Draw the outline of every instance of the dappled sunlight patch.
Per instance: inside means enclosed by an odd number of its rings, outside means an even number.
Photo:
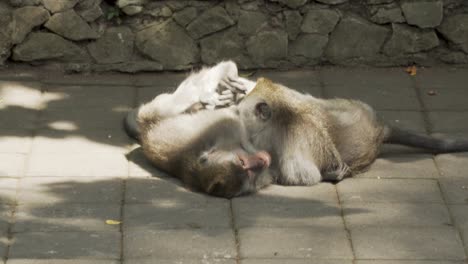
[[[40,85],[37,83],[25,83],[6,81],[0,81],[0,109],[5,109],[9,107],[13,106],[36,110],[41,109],[45,106],[44,105],[41,99],[41,92],[39,88]]]
[[[78,127],[74,122],[66,121],[53,121],[48,124],[47,123],[48,128],[55,129],[53,130],[70,131],[74,131],[78,129]]]

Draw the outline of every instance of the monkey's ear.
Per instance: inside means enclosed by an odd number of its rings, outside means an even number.
[[[257,103],[255,107],[255,115],[261,119],[261,120],[265,121],[271,118],[271,110],[268,104],[264,102],[259,102],[261,103]]]

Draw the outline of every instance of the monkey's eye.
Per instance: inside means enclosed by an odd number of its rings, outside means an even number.
[[[257,103],[255,107],[255,113],[260,119],[264,120],[268,120],[271,116],[271,112],[270,108],[267,103],[263,102],[259,103]]]

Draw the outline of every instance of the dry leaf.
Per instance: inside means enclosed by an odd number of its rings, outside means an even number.
[[[414,66],[411,66],[406,68],[406,72],[410,74],[411,76],[415,76],[417,74],[417,70],[416,66],[412,65]]]
[[[106,224],[111,225],[117,225],[121,224],[121,221],[113,220],[108,219],[108,220],[105,221]]]

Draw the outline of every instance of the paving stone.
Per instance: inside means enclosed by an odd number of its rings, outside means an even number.
[[[0,204],[0,236],[7,233],[7,230],[10,223],[12,219],[11,219],[13,211],[13,206],[2,204]]]
[[[147,179],[139,178],[131,178],[127,180],[126,187],[126,197],[125,199],[127,204],[132,203],[150,203],[150,204],[162,206],[166,203],[172,204],[174,206],[182,206],[186,207],[191,206],[194,204],[206,204],[215,201],[222,201],[227,202],[228,200],[207,195],[191,191],[183,187],[182,185],[177,179],[169,178],[162,179],[158,178],[151,178]]]
[[[400,111],[382,110],[377,112],[378,116],[385,124],[396,127],[413,131],[422,133],[426,133],[425,123],[424,121],[422,112],[416,111]]]
[[[146,73],[137,73],[132,76],[132,83],[136,86],[149,86],[154,88],[152,89],[157,89],[161,88],[164,89],[168,87],[177,87],[182,81],[188,77],[189,73],[176,73],[164,72],[156,74],[152,73]]]
[[[296,202],[292,200],[288,203],[271,203],[267,201],[261,202],[258,201],[254,202],[250,199],[233,199],[232,201],[236,227],[240,228],[249,227],[303,227],[307,226],[318,227],[344,227],[341,215],[341,210],[337,204],[331,204],[316,202],[300,201]]]
[[[206,264],[233,264],[237,263],[235,259],[222,259],[218,258],[210,259],[205,258],[199,259],[188,259],[182,256],[183,257],[176,257],[168,259],[162,259],[158,257],[157,259],[157,263],[160,264],[179,264],[177,263],[186,264],[197,264],[201,263]],[[154,264],[155,262],[155,258],[139,258],[135,259],[128,259],[123,261],[124,264],[131,264],[135,263],[142,264]]]
[[[92,130],[70,131],[56,131],[48,129],[38,131],[33,141],[31,152],[36,153],[89,153],[103,153],[107,152],[120,153],[125,153],[130,144],[129,145],[130,140],[123,130]]]
[[[440,185],[445,198],[448,204],[468,204],[468,178],[466,177],[464,178],[453,178],[447,179],[443,178],[439,179]]]
[[[231,224],[230,211],[229,202],[216,200],[202,204],[192,204],[188,203],[184,204],[179,203],[175,203],[169,199],[161,199],[157,204],[134,204],[126,205],[124,209],[124,218],[125,228],[131,229],[136,228],[140,228],[159,229],[163,230],[169,228],[214,228],[230,228]]]
[[[26,153],[30,151],[31,144],[32,140],[32,131],[27,130],[23,129],[12,129],[0,128],[0,153]]]
[[[118,264],[121,262],[117,260],[101,260],[95,259],[91,260],[61,259],[9,259],[8,262],[10,264],[63,264]]]
[[[357,175],[354,177],[365,178],[438,178],[439,176],[438,172],[431,155],[424,155],[426,154],[418,155],[410,155],[402,155],[379,158],[373,163],[368,171]]]
[[[298,259],[292,258],[288,259],[278,257],[280,258],[276,259],[271,258],[267,259],[260,259],[252,258],[241,260],[240,264],[310,264],[311,259]],[[342,260],[344,259],[337,260],[333,260],[321,259],[316,261],[321,264],[349,264],[353,263],[352,260]]]
[[[421,88],[421,97],[426,108],[431,111],[438,110],[450,110],[454,111],[461,110],[468,110],[468,105],[466,99],[468,96],[468,91],[464,88],[454,88],[445,86],[441,87],[430,85],[432,86],[426,86]]]
[[[98,86],[94,85],[90,86],[79,86],[75,85],[71,86],[51,85],[46,87],[46,91],[44,97],[48,103],[47,108],[67,108],[67,110],[71,108],[90,108],[95,107],[103,109],[114,109],[131,107],[135,94],[135,88],[127,86],[121,86],[117,87],[111,86]]]
[[[464,242],[465,252],[468,252],[468,205],[452,205],[450,206],[449,206],[451,213],[454,219],[455,224],[461,234],[463,242]]]
[[[113,134],[118,134],[119,132],[123,132],[122,127],[122,121],[126,115],[127,111],[131,108],[126,107],[106,108],[91,107],[93,108],[84,107],[86,108],[77,107],[77,108],[68,109],[60,108],[48,108],[41,114],[40,123],[41,128],[50,128],[52,129],[70,131],[77,130],[81,133],[86,133],[87,130],[106,129],[114,130]]]
[[[309,70],[305,71],[285,71],[287,72],[270,71],[264,70],[256,72],[254,76],[248,79],[256,80],[258,78],[262,77],[270,79],[275,82],[282,84],[292,89],[294,89],[304,93],[307,93],[318,97],[322,97],[322,94],[318,77],[318,72]]]
[[[101,86],[105,85],[116,86],[127,86],[132,84],[131,76],[133,75],[120,73],[92,74],[87,75],[79,74],[63,74],[62,72],[52,71],[46,71],[41,74],[40,80],[47,84],[53,84],[76,85],[82,85]],[[118,89],[117,87],[113,89]]]
[[[10,258],[55,258],[82,259],[106,258],[119,259],[120,232],[50,232],[46,233],[42,232],[32,232],[30,233],[23,233],[15,234],[14,240],[9,253]]]
[[[0,122],[2,125],[2,129],[12,129],[16,130],[20,129],[27,130],[32,130],[36,128],[38,123],[39,110],[29,109],[18,106],[13,106],[1,107],[0,105]]]
[[[18,181],[17,179],[9,178],[0,178],[0,204],[11,204],[15,203],[17,194],[17,189]]]
[[[216,228],[204,229],[178,229],[156,230],[145,228],[142,228],[124,233],[124,254],[127,260],[134,258],[143,258],[150,257],[160,259],[165,259],[176,258],[181,256],[192,259],[196,258],[200,259],[205,258],[209,259],[214,258],[235,258],[236,252],[234,237],[234,232],[230,229],[220,229]]]
[[[62,177],[128,177],[128,162],[123,154],[117,153],[95,153],[93,156],[88,153],[33,153],[29,159],[26,171],[26,176],[45,177],[43,176]]]
[[[420,87],[424,89],[436,88],[457,89],[465,89],[468,81],[468,70],[461,68],[451,68],[435,67],[430,68],[419,68],[416,77]]]
[[[235,198],[236,202],[242,202],[242,200],[250,201],[252,203],[268,202],[274,204],[278,204],[282,203],[286,204],[304,202],[315,203],[313,202],[336,204],[338,203],[335,186],[333,184],[324,182],[311,186],[291,186],[271,185],[252,195]]]
[[[22,154],[8,153],[9,154],[0,153],[0,177],[5,177],[3,176],[12,177],[20,177],[23,175],[23,171],[25,167],[26,161],[26,155]]]
[[[243,228],[239,230],[240,246],[240,253],[242,258],[272,258],[276,257],[287,258],[295,258],[334,259],[353,259],[349,241],[346,236],[345,230],[340,228],[313,227],[295,228],[265,228],[255,227],[253,228]]]
[[[157,177],[159,178],[170,177],[169,175],[156,168],[145,156],[141,147],[139,145],[126,155],[129,162],[129,177],[146,178]]]
[[[460,112],[453,112],[446,111],[442,112],[428,112],[429,121],[431,122],[432,132],[447,132],[451,133],[456,132],[464,132],[464,133],[468,132],[468,124],[466,121],[468,117],[468,111]]]
[[[116,204],[64,204],[27,204],[19,205],[15,211],[15,224],[13,228],[13,232],[37,232],[72,231],[80,232],[81,231],[119,231],[119,225],[108,225],[104,222],[109,219],[114,220],[120,220],[120,205]]]
[[[352,84],[355,86],[361,85],[362,86],[367,86],[374,89],[378,87],[391,88],[395,91],[401,87],[410,88],[412,85],[411,77],[401,68],[349,68],[325,67],[320,70],[320,75],[324,84],[326,85],[339,86],[344,86]]]
[[[417,227],[436,226],[442,226],[451,225],[450,215],[445,205],[441,204],[421,204],[399,203],[346,203],[343,206],[345,220],[348,228],[363,227],[408,227],[412,226]]]
[[[157,96],[163,93],[172,93],[176,90],[177,86],[177,84],[175,85],[170,85],[163,87],[138,87],[137,90],[137,101],[136,99],[137,104],[134,106],[138,106],[144,103],[150,102],[151,101]]]
[[[348,179],[341,182],[337,185],[339,195],[342,202],[400,202],[423,203],[443,203],[442,197],[437,182],[434,180],[417,179]]]
[[[24,178],[21,180],[20,189],[18,193],[18,202],[21,204],[27,203],[42,204],[50,204],[89,203],[113,203],[120,204],[122,197],[122,183],[120,179],[100,178],[91,178],[83,177],[79,178],[71,177],[34,177],[32,178]]]
[[[356,257],[362,259],[395,259],[418,260],[444,259],[453,260],[463,260],[465,256],[460,238],[453,227],[431,227],[391,228],[374,227],[370,228],[363,228],[351,229],[351,236]]]
[[[435,160],[440,171],[442,176],[447,177],[451,177],[468,178],[468,153],[453,153],[449,154],[440,154],[435,156]]]
[[[425,260],[421,261],[399,260],[358,260],[354,263],[357,264],[464,264],[464,262],[462,261],[454,261],[446,260],[448,261],[443,260],[433,261],[429,261]]]

